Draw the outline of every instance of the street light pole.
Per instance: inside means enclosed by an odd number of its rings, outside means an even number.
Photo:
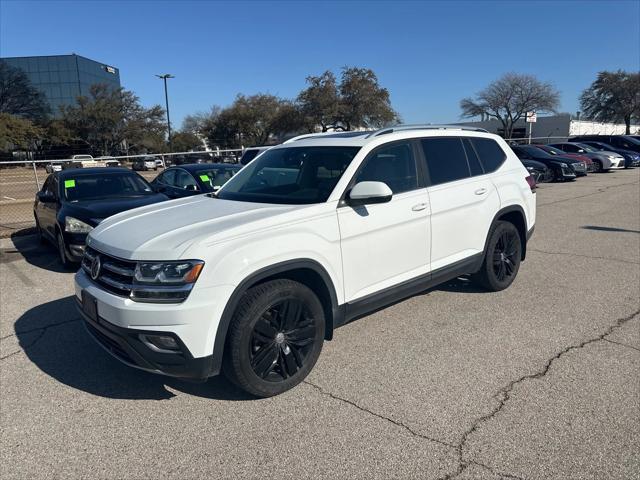
[[[168,129],[168,139],[169,149],[172,150],[171,126],[170,122],[169,107],[168,99],[167,80],[171,78],[175,78],[172,74],[164,74],[162,75],[156,75],[157,78],[163,79],[164,83],[165,100],[166,106],[167,125]]]

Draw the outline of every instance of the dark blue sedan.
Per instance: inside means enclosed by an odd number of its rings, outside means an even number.
[[[155,193],[149,183],[136,173],[124,168],[83,168],[81,169],[66,169],[49,175],[42,188],[36,195],[34,206],[34,213],[37,232],[41,240],[48,240],[56,245],[63,267],[68,267],[73,263],[81,261],[84,251],[87,234],[104,219],[117,213],[143,206],[168,200],[165,195]]]
[[[179,198],[216,191],[238,172],[243,165],[219,163],[202,163],[200,164],[191,164],[176,166],[169,168],[157,176],[151,183],[152,186],[155,191],[166,195],[171,198]]]

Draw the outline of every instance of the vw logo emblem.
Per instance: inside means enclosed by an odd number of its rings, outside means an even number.
[[[90,275],[93,280],[97,280],[100,274],[101,266],[101,262],[100,258],[97,254],[92,261]]]

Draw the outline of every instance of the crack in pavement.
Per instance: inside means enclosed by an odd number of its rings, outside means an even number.
[[[526,251],[531,251],[544,254],[555,255],[579,257],[617,262],[628,264],[640,265],[640,262],[634,262],[634,261],[615,258],[598,256],[593,256],[580,254],[576,254],[567,252],[554,252],[541,250],[528,247]]]
[[[546,376],[554,362],[559,359],[567,353],[574,350],[581,349],[589,344],[608,339],[604,338],[609,335],[614,331],[640,314],[640,309],[627,316],[617,319],[615,323],[607,328],[602,334],[584,341],[578,344],[569,346],[565,348],[546,361],[542,369],[537,372],[525,375],[517,379],[510,382],[504,387],[498,391],[494,397],[498,403],[496,407],[490,412],[478,418],[474,421],[469,429],[464,432],[456,448],[458,455],[459,465],[456,471],[441,477],[441,480],[450,480],[460,475],[473,461],[464,459],[464,448],[470,436],[479,429],[481,425],[495,417],[502,409],[510,399],[513,389],[519,384],[528,380],[538,379]]]
[[[80,321],[80,319],[77,318],[50,324],[45,326],[22,331],[2,337],[0,340],[4,340],[11,337],[35,332],[41,332],[27,345],[23,345],[22,349],[2,357],[0,357],[0,361],[8,358],[19,353],[23,352],[27,349],[33,347],[44,335],[48,329],[59,326],[67,324],[74,322]]]
[[[616,341],[605,338],[603,338],[603,340],[613,344],[617,344],[617,345],[632,349],[637,351],[640,352],[640,348],[634,347],[636,346],[628,345],[628,344]]]
[[[417,437],[451,448],[455,449],[456,445],[424,435],[414,430],[405,424],[401,422],[385,416],[363,407],[352,401],[342,397],[340,397],[307,380],[303,380],[302,383],[306,384],[316,389],[323,395],[349,405],[361,411],[388,422],[409,432],[412,436]]]
[[[539,207],[561,203],[590,196],[595,195],[602,193],[611,188],[616,188],[629,185],[639,185],[639,182],[631,182],[627,183],[620,184],[607,186],[598,188],[598,191],[582,195],[567,198],[549,202],[545,203],[537,203],[537,207]]]
[[[518,480],[524,480],[524,478],[511,474],[497,471],[491,467],[485,464],[481,463],[477,461],[471,460],[468,464],[473,464],[485,469],[491,472],[492,474],[497,475],[504,478]]]

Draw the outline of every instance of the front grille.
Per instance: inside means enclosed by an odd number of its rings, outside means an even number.
[[[121,296],[129,297],[131,293],[133,278],[135,271],[136,263],[116,258],[99,252],[89,247],[87,247],[81,264],[82,268],[92,279],[106,290]],[[100,256],[101,267],[98,277],[94,279],[91,274],[92,265],[96,256]]]

